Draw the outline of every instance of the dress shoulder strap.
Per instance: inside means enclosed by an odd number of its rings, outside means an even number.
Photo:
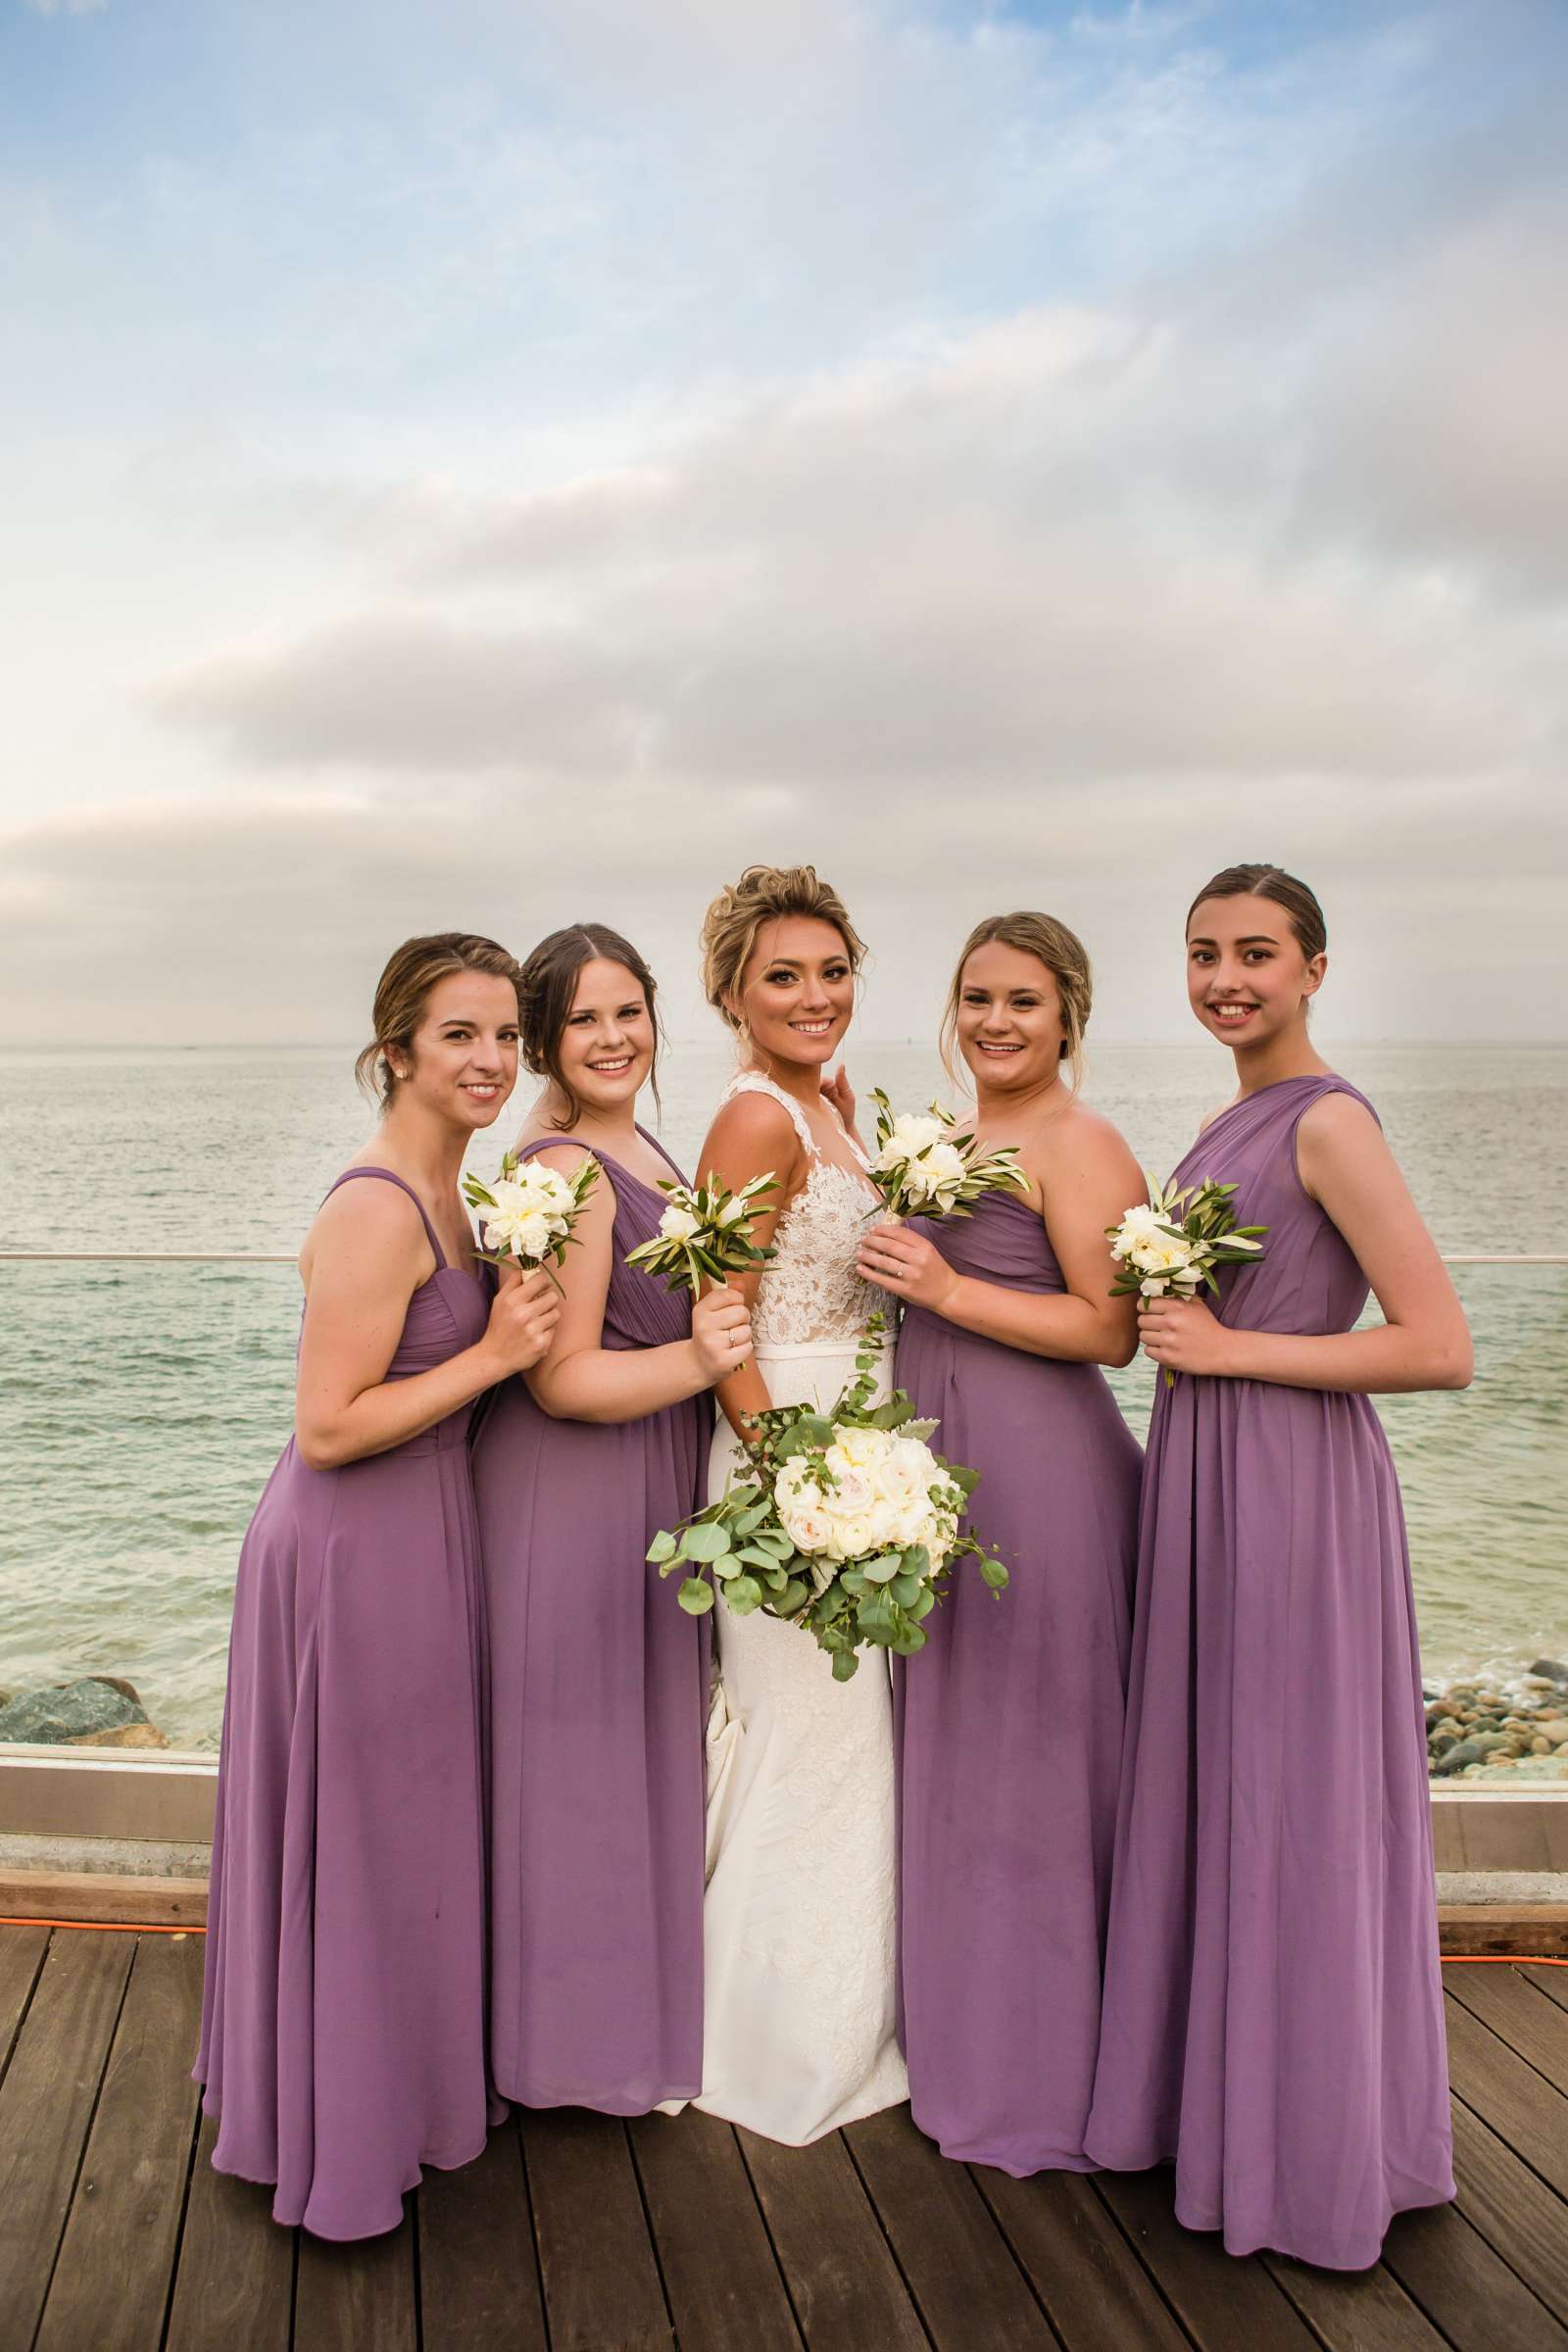
[[[327,1197],[346,1183],[358,1178],[376,1178],[389,1182],[405,1192],[414,1202],[418,1212],[428,1241],[435,1257],[437,1270],[445,1269],[448,1263],[432,1223],[418,1196],[406,1180],[389,1169],[368,1165],[358,1165],[344,1170],[329,1188]]]
[[[1327,1096],[1338,1094],[1347,1096],[1366,1109],[1380,1128],[1382,1123],[1374,1105],[1363,1093],[1336,1073],[1328,1072],[1317,1077],[1307,1086],[1303,1086],[1298,1100],[1289,1106],[1289,1124],[1293,1134],[1307,1110]]]
[[[743,1093],[760,1093],[776,1102],[785,1108],[800,1140],[811,1160],[819,1159],[821,1155],[808,1122],[799,1103],[781,1087],[762,1072],[753,1069],[740,1071],[729,1083],[720,1098],[721,1103]]]

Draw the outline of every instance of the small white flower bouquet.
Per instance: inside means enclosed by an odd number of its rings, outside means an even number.
[[[756,1245],[754,1211],[778,1186],[776,1176],[767,1171],[734,1193],[712,1179],[693,1187],[662,1179],[659,1189],[669,1197],[656,1237],[627,1253],[624,1263],[663,1280],[667,1291],[689,1289],[695,1299],[705,1279],[721,1282],[732,1273],[745,1273],[777,1254],[771,1245]]]
[[[1005,1189],[1028,1190],[1028,1179],[1012,1146],[988,1152],[981,1150],[972,1131],[960,1133],[954,1115],[933,1102],[924,1113],[894,1113],[886,1094],[874,1088],[871,1098],[877,1107],[876,1148],[870,1166],[871,1181],[883,1198],[889,1221],[900,1222],[910,1215],[968,1216],[971,1203],[989,1191]]]
[[[1118,1225],[1104,1229],[1119,1269],[1109,1295],[1192,1298],[1203,1286],[1218,1298],[1214,1269],[1227,1264],[1250,1262],[1262,1256],[1261,1237],[1267,1226],[1239,1227],[1231,1203],[1237,1186],[1209,1179],[1200,1186],[1165,1191],[1150,1173],[1150,1201],[1130,1207]],[[1165,1367],[1166,1386],[1174,1386],[1175,1374]]]
[[[511,1151],[503,1158],[498,1178],[489,1187],[471,1173],[463,1177],[463,1197],[478,1213],[483,1247],[476,1254],[489,1263],[516,1266],[523,1273],[561,1263],[573,1237],[572,1227],[600,1176],[599,1162],[588,1154],[568,1178],[536,1158],[520,1161]]]
[[[987,1585],[1000,1592],[1009,1580],[1004,1563],[958,1526],[978,1474],[947,1464],[926,1443],[937,1424],[917,1420],[906,1392],[873,1408],[882,1320],[873,1316],[853,1382],[826,1412],[802,1405],[771,1409],[754,1417],[741,1478],[715,1502],[674,1530],[657,1534],[646,1556],[666,1576],[686,1565],[679,1605],[699,1616],[712,1607],[716,1591],[736,1615],[760,1609],[804,1628],[831,1657],[833,1678],[845,1682],[857,1672],[860,1649],[876,1645],[909,1657],[926,1644],[923,1622],[942,1595],[954,1563],[966,1554],[974,1558]]]

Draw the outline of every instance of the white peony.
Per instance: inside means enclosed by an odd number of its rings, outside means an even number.
[[[906,1160],[913,1160],[940,1141],[946,1132],[943,1122],[931,1114],[901,1114],[895,1121],[886,1141],[881,1147],[873,1163],[877,1170],[887,1172]]]
[[[867,1470],[889,1453],[895,1443],[893,1433],[873,1428],[863,1428],[851,1425],[835,1425],[833,1437],[833,1450],[845,1463]]]
[[[662,1238],[680,1241],[687,1241],[700,1231],[700,1220],[688,1209],[672,1204],[665,1209],[660,1221],[659,1232]]]
[[[1132,1257],[1136,1250],[1154,1240],[1164,1238],[1161,1229],[1163,1221],[1156,1210],[1147,1204],[1141,1204],[1127,1210],[1111,1246],[1111,1255],[1123,1259]]]

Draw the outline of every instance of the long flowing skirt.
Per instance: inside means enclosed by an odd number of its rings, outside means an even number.
[[[704,1916],[706,1997],[702,2108],[786,2144],[805,2145],[847,2123],[903,2101],[908,2088],[896,2038],[896,1811],[890,1679],[886,1652],[866,1652],[850,1683],[834,1683],[829,1659],[803,1631],[760,1613],[732,1617],[720,1603],[714,1613],[720,1680],[709,1731],[709,1878]],[[831,1402],[854,1373],[855,1345],[758,1350],[757,1359],[775,1403]],[[720,1424],[710,1458],[710,1496],[722,1493],[739,1451],[726,1424]]]

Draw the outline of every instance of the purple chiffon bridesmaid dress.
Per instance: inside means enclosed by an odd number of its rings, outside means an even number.
[[[1099,1367],[1023,1352],[915,1307],[905,1311],[896,1367],[920,1415],[938,1419],[937,1449],[981,1473],[969,1524],[1007,1563],[1011,1584],[999,1597],[961,1563],[947,1598],[926,1622],[927,1648],[895,1666],[901,1817],[901,1956],[903,2032],[914,2122],[951,2156],[1024,2176],[1047,2168],[1087,2169],[1083,2136],[1094,2076],[1128,1659],[1141,1455]],[[1058,1295],[1066,1288],[1038,1209],[1011,1196],[988,1194],[966,1219],[915,1225],[959,1273],[1014,1291]]]
[[[629,2116],[701,2090],[703,2043],[704,1739],[709,1638],[644,1557],[652,1536],[699,1506],[712,1416],[706,1394],[625,1423],[591,1423],[546,1415],[517,1377],[493,1392],[475,1438],[474,1471],[491,1639],[491,2050],[497,2087],[525,2106],[577,2105]],[[690,1298],[623,1263],[626,1252],[653,1237],[666,1202],[659,1192],[594,1148],[615,1199],[612,1266],[601,1344],[611,1350],[659,1346],[690,1337]]]
[[[1454,2195],[1420,1673],[1404,1526],[1388,1442],[1368,1396],[1185,1374],[1155,1390],[1142,1518],[1133,1661],[1113,1885],[1102,2049],[1087,2147],[1102,2165],[1128,2170],[1175,2160],[1177,2217],[1191,2229],[1219,2230],[1236,2255],[1266,2247],[1322,2266],[1355,2270],[1375,2263],[1392,2215]],[[1333,1074],[1283,1080],[1227,1108],[1207,1127],[1177,1172],[1178,1182],[1235,1181],[1240,1221],[1268,1226],[1260,1261],[1221,1275],[1221,1320],[1235,1327],[1308,1335],[1349,1331],[1367,1299],[1368,1284],[1344,1238],[1299,1183],[1294,1146],[1300,1116],[1328,1093],[1361,1097]]]
[[[483,1619],[466,1407],[402,1445],[335,1469],[311,1470],[290,1442],[271,1476],[243,1544],[237,1578],[213,1855],[202,2038],[195,2073],[219,2125],[212,2160],[219,2170],[275,2185],[274,2218],[331,2239],[361,2238],[395,2229],[422,2166],[461,2167],[483,2149],[490,2110],[484,2053]],[[437,1270],[412,1297],[388,1379],[420,1374],[477,1342],[489,1320],[490,1271],[450,1266],[413,1189],[389,1170],[364,1166],[340,1176],[397,1184],[418,1205]]]

